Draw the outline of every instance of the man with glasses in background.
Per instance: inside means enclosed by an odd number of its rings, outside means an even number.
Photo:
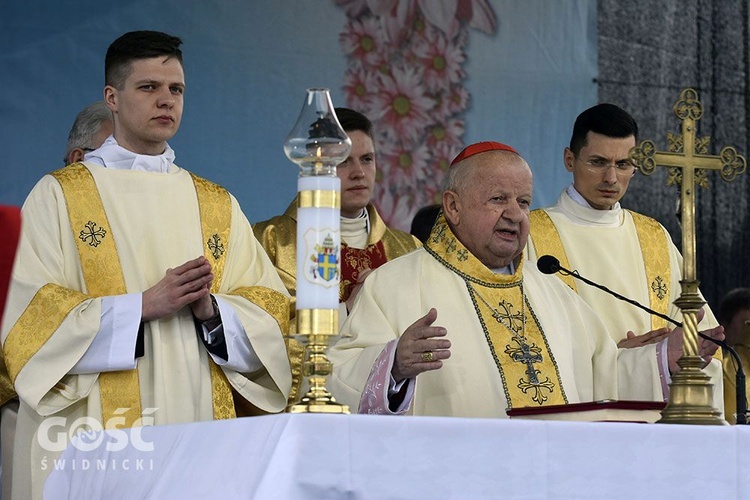
[[[531,227],[527,251],[530,261],[548,253],[558,258],[562,267],[577,271],[583,276],[678,321],[682,321],[681,312],[673,303],[681,294],[682,257],[665,228],[654,219],[622,208],[619,203],[636,171],[627,154],[638,142],[638,125],[631,115],[616,105],[603,102],[586,110],[576,118],[569,147],[565,148],[563,159],[566,169],[573,174],[573,183],[563,191],[555,205],[530,212]],[[668,359],[681,357],[681,350],[670,352],[666,340],[673,328],[665,320],[624,302],[598,289],[558,274],[576,292],[597,312],[620,349],[656,343],[657,354],[656,361],[663,368],[668,366]],[[714,385],[714,408],[723,410],[720,360],[711,360],[706,369]],[[699,327],[703,331],[719,324],[706,306]],[[660,385],[664,399],[668,397],[668,370],[661,369],[665,376],[653,382]],[[644,392],[643,399],[648,399],[659,392],[656,387]]]

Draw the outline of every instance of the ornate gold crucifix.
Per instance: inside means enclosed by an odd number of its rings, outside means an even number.
[[[668,405],[662,413],[660,423],[723,424],[720,414],[712,405],[712,385],[708,376],[701,370],[702,360],[699,356],[697,318],[698,312],[706,304],[699,295],[696,271],[695,186],[708,187],[707,173],[711,170],[719,170],[724,181],[731,181],[746,170],[747,160],[732,147],[724,147],[718,156],[708,155],[710,137],[696,138],[696,123],[703,115],[703,108],[694,89],[688,88],[683,90],[673,108],[675,114],[682,122],[682,135],[668,134],[670,152],[657,151],[653,141],[646,140],[630,151],[629,157],[644,175],[651,175],[657,166],[670,167],[670,173],[667,184],[680,186],[683,265],[683,278],[680,282],[682,291],[675,303],[680,309],[683,317],[684,340],[683,355],[678,362],[682,370],[672,377]]]

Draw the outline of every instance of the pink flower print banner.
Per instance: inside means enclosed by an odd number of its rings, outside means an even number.
[[[335,0],[336,4],[344,8],[348,19],[339,40],[348,64],[343,80],[343,90],[348,106],[367,115],[374,123],[378,170],[377,187],[373,202],[389,226],[408,231],[415,212],[423,206],[439,202],[439,184],[452,158],[463,148],[464,116],[471,98],[464,85],[466,75],[463,67],[469,27],[491,34],[496,30],[496,18],[487,0]]]

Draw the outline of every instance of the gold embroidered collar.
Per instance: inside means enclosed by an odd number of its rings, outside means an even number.
[[[520,257],[514,274],[510,275],[496,273],[487,267],[462,244],[449,227],[442,212],[438,218],[424,247],[428,252],[445,266],[460,276],[465,280],[489,287],[507,287],[518,286],[522,282],[523,258]]]

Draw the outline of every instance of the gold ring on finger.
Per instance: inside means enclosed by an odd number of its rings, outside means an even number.
[[[433,352],[431,351],[426,351],[421,354],[421,358],[423,362],[430,362],[434,360]]]

